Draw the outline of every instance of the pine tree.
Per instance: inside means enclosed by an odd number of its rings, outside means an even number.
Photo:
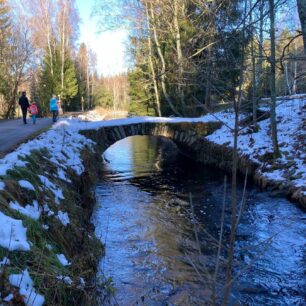
[[[76,75],[75,67],[73,62],[69,56],[66,56],[64,68],[64,86],[62,90],[61,82],[57,82],[55,86],[55,90],[61,97],[62,104],[64,111],[73,109],[75,106],[72,102],[74,97],[77,95],[78,91],[78,85]]]
[[[51,57],[47,49],[45,55],[43,62],[42,68],[39,79],[39,102],[42,108],[43,113],[47,114],[49,110],[49,101],[53,94],[56,94],[55,87],[56,89],[56,83],[60,82],[60,77],[59,56],[56,51]],[[51,69],[52,66],[52,71]]]
[[[76,63],[76,74],[78,82],[78,94],[76,98],[79,102],[81,106],[82,111],[83,111],[87,108],[89,108],[89,79],[88,81],[89,76],[88,72],[89,66],[88,52],[85,43],[81,43],[77,56]]]
[[[99,87],[96,93],[96,106],[100,106],[104,108],[109,108],[113,107],[113,98],[111,93],[102,82],[102,80],[100,80],[100,81]]]
[[[53,94],[60,95],[62,104],[64,111],[69,110],[69,108],[73,108],[72,102],[73,98],[77,95],[78,90],[78,86],[74,64],[68,55],[66,58],[64,68],[64,87],[62,91],[61,82],[61,60],[59,51],[56,49],[51,59],[49,52],[46,51],[42,69],[40,76],[39,85],[39,90],[40,104],[44,106],[45,111],[48,111],[49,105],[49,100]],[[53,69],[53,75],[51,72],[51,65]]]

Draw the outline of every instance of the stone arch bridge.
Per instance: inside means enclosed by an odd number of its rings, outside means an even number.
[[[130,136],[143,135],[162,137],[172,140],[177,146],[180,152],[196,161],[215,166],[226,171],[230,171],[232,162],[232,150],[225,146],[221,146],[208,141],[205,137],[221,127],[222,123],[218,122],[144,122],[140,123],[130,123],[119,125],[104,126],[98,129],[84,130],[79,133],[95,141],[98,145],[101,152],[103,152],[114,143]],[[245,165],[244,159],[240,160],[240,170],[248,166],[249,170],[250,165]]]

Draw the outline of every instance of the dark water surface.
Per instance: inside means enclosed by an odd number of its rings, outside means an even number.
[[[217,292],[222,292],[224,284],[224,263],[230,228],[230,196],[229,183],[227,188],[223,238],[218,271],[216,281],[214,275],[217,262],[217,242],[219,237],[224,188],[224,173],[220,171],[192,162],[178,154],[176,147],[170,142],[158,138],[142,136],[134,136],[123,140],[110,147],[105,153],[106,160],[104,178],[96,187],[96,192],[98,203],[93,219],[97,234],[106,245],[106,255],[100,263],[100,270],[108,277],[112,277],[117,291],[109,304],[114,305],[209,305],[214,283]],[[243,305],[306,305],[306,213],[284,198],[271,197],[266,193],[258,193],[254,187],[248,187],[246,196],[247,200],[243,210],[237,235],[234,271],[237,277],[233,287],[231,302]],[[243,181],[239,181],[239,198],[241,198],[243,189]],[[190,202],[190,193],[192,198],[192,206]]]

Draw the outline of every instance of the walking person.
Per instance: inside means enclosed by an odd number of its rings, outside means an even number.
[[[52,112],[53,116],[53,122],[54,124],[57,120],[58,112],[58,102],[55,94],[53,94],[51,99],[50,100],[50,111]]]
[[[35,126],[36,122],[36,118],[38,113],[38,108],[36,104],[36,102],[34,102],[29,106],[31,107],[29,107],[32,118],[33,123]]]
[[[23,121],[24,124],[27,124],[26,115],[27,117],[27,111],[30,105],[29,104],[28,98],[26,96],[26,92],[24,91],[19,99],[19,104],[21,108],[22,111]]]

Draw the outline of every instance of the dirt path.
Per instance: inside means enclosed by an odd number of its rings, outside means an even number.
[[[26,125],[23,124],[22,119],[6,120],[0,120],[0,157],[13,150],[21,143],[28,139],[32,136],[38,134],[43,131],[48,127],[52,125],[52,118],[38,118],[36,124],[37,125],[33,125],[30,118],[28,118],[28,124]]]

